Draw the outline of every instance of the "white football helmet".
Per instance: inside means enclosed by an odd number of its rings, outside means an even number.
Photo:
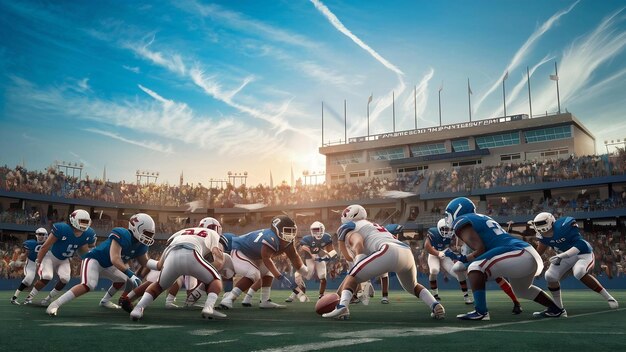
[[[318,240],[322,239],[323,236],[325,232],[325,228],[324,224],[318,221],[316,221],[311,225],[310,229],[311,233],[314,238]]]
[[[35,231],[37,242],[41,244],[42,243],[43,243],[47,240],[48,236],[48,233],[46,229],[42,227],[40,227]]]
[[[152,217],[147,214],[143,213],[139,213],[132,216],[129,220],[129,224],[128,228],[135,238],[141,243],[145,245],[150,246],[154,243],[155,227],[155,223]]]
[[[437,228],[443,238],[450,238],[453,236],[453,232],[447,224],[446,218],[443,218],[439,220],[437,224]]]
[[[215,230],[221,237],[222,233],[222,227],[218,220],[212,217],[204,217],[199,223],[198,227],[200,227]]]
[[[367,213],[365,209],[360,205],[351,205],[344,209],[341,216],[341,220],[342,224],[344,224],[353,221],[363,220],[367,218]]]
[[[535,216],[534,220],[530,221],[530,224],[535,230],[538,234],[544,234],[551,230],[553,225],[556,220],[552,214],[548,212],[542,212]]]
[[[92,222],[89,214],[86,210],[78,209],[70,214],[69,219],[71,224],[74,228],[84,232],[89,228]]]

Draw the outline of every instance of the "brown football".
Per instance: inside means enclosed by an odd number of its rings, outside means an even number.
[[[339,295],[335,293],[330,293],[325,295],[317,301],[315,308],[316,313],[320,315],[333,311],[338,303],[339,303],[340,299]]]

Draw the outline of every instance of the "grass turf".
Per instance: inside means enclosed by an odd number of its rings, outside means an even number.
[[[166,310],[163,295],[145,311],[143,320],[132,322],[125,311],[101,308],[97,305],[103,293],[90,293],[62,306],[57,317],[49,317],[42,306],[16,306],[9,303],[12,292],[0,290],[0,350],[5,351],[107,351],[119,350],[140,351],[179,351],[192,349],[230,351],[259,351],[263,350],[300,352],[314,350],[353,351],[482,351],[486,350],[555,351],[589,350],[594,351],[623,350],[626,343],[626,308],[611,310],[601,296],[589,290],[572,290],[562,292],[569,318],[535,320],[531,314],[544,308],[533,302],[522,300],[523,314],[511,315],[512,303],[501,291],[489,291],[487,298],[492,321],[460,321],[454,316],[474,309],[464,304],[459,290],[439,292],[447,313],[446,320],[433,320],[428,309],[421,301],[403,292],[395,291],[390,292],[391,305],[380,304],[378,293],[368,305],[350,305],[351,319],[347,321],[324,320],[314,312],[314,299],[306,303],[286,303],[287,309],[261,310],[256,304],[251,308],[244,308],[236,301],[234,309],[226,311],[228,320],[205,320],[200,317],[201,308]],[[273,301],[281,303],[289,292],[272,291]],[[611,291],[617,300],[626,305],[626,291]],[[185,301],[180,293],[178,301]]]

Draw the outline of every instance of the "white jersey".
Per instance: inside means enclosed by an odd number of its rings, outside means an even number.
[[[219,246],[219,234],[214,230],[203,228],[188,228],[179,231],[171,236],[168,240],[169,246],[170,248],[179,247],[183,247],[195,250],[204,257],[209,253],[211,253],[211,249]]]
[[[364,249],[363,254],[369,255],[377,251],[385,244],[395,245],[403,247],[407,247],[407,245],[395,239],[391,233],[387,231],[384,227],[366,220],[359,220],[355,222],[349,222],[340,226],[337,232],[340,241],[344,241],[349,233],[354,232],[358,232],[363,237],[364,243]]]

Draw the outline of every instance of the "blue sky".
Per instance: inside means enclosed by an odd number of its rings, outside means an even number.
[[[371,93],[370,134],[386,133],[393,130],[392,97],[394,93],[396,130],[414,129],[414,88],[417,92],[418,128],[439,125],[438,92],[442,87],[442,124],[468,121],[468,78],[472,87],[472,114],[473,120],[503,116],[502,79],[507,71],[507,114],[529,113],[526,68],[531,70],[533,114],[553,112],[557,109],[555,82],[548,79],[558,62],[561,109],[571,111],[595,134],[600,154],[605,151],[603,140],[626,137],[626,12],[624,1],[547,1],[543,0],[507,1],[287,1],[116,1],[37,1],[0,1],[0,164],[42,170],[57,160],[85,163],[84,174],[100,178],[106,165],[108,179],[134,181],[136,169],[161,172],[159,181],[177,184],[182,171],[186,182],[208,184],[208,179],[226,178],[227,172],[249,172],[248,184],[269,183],[270,170],[275,183],[302,175],[302,170],[321,171],[325,160],[317,151],[321,144],[321,104],[325,103],[324,141],[336,142],[344,138],[344,98],[347,102],[348,138],[367,135],[367,101]]]

